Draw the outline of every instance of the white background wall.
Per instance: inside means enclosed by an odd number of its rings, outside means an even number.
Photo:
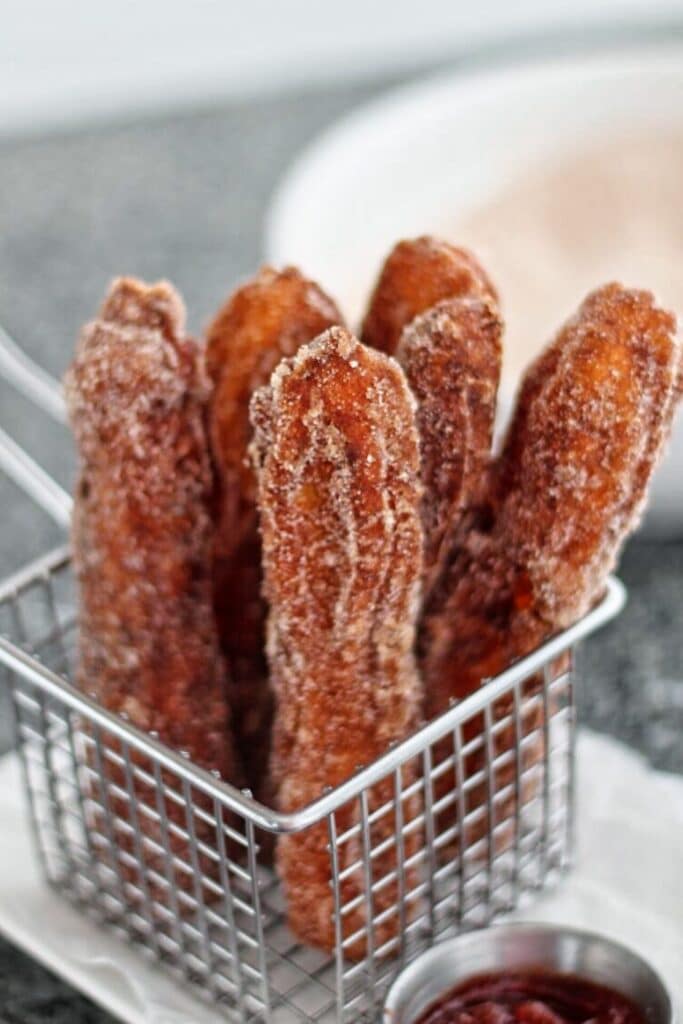
[[[683,0],[574,0],[565,4],[547,0],[309,0],[0,0],[0,133],[33,130],[92,117],[179,106],[232,95],[373,71],[447,55],[496,38],[529,32],[648,20],[668,21],[683,16]]]

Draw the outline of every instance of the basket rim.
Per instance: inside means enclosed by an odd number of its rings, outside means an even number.
[[[618,615],[626,603],[627,591],[620,579],[611,575],[607,580],[603,597],[587,614],[493,678],[484,681],[479,689],[416,730],[345,780],[295,812],[279,812],[256,800],[250,793],[215,777],[166,745],[102,706],[6,637],[0,635],[0,662],[39,688],[97,724],[221,804],[225,809],[239,813],[252,825],[277,834],[296,833],[322,821],[344,804],[412,758],[422,753],[431,745],[511,687],[520,682]],[[0,584],[0,605],[35,582],[66,566],[70,561],[69,547],[64,545],[29,564]]]

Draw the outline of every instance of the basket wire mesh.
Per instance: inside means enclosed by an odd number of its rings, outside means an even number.
[[[626,597],[619,581],[611,579],[603,601],[581,620],[310,805],[293,814],[278,813],[204,771],[73,687],[77,640],[75,587],[67,548],[44,557],[0,585],[0,663],[5,665],[35,847],[47,882],[90,917],[114,931],[220,1009],[228,1021],[371,1022],[377,1019],[385,992],[402,966],[439,937],[486,925],[559,877],[572,861],[575,713],[574,654],[576,643],[618,613]],[[302,944],[288,929],[284,894],[273,869],[260,856],[274,834],[302,834],[309,829],[324,829],[332,894],[334,949],[328,954]],[[71,497],[0,428],[0,466],[63,527],[69,525]],[[0,328],[0,373],[57,423],[66,421],[60,389]]]
[[[611,581],[604,601],[588,617],[516,665],[302,811],[287,815],[272,811],[111,714],[71,685],[76,651],[75,593],[68,553],[65,548],[35,563],[0,589],[0,659],[7,666],[16,730],[36,846],[47,881],[70,901],[166,967],[223,1010],[226,1019],[242,1021],[376,1021],[385,992],[403,964],[440,937],[486,925],[560,877],[570,864],[572,848],[575,720],[573,654],[575,643],[617,612],[624,597],[618,581]],[[327,830],[336,942],[331,955],[303,945],[288,930],[283,892],[272,868],[260,860],[265,833],[300,833],[315,826]],[[350,934],[348,923],[363,902],[365,923]],[[361,881],[350,898],[344,881],[352,876]]]

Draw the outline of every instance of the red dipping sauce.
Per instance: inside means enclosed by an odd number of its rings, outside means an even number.
[[[530,970],[479,975],[462,982],[426,1011],[418,1020],[418,1024],[590,1024],[646,1024],[645,1014],[628,998],[611,989],[572,975]]]

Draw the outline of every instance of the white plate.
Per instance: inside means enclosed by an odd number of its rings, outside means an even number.
[[[605,737],[583,732],[578,743],[578,819],[579,852],[577,868],[557,891],[548,893],[518,916],[528,920],[559,922],[599,931],[628,945],[650,960],[666,979],[683,1014],[683,876],[683,778],[652,772],[635,753]],[[128,1024],[215,1024],[226,1019],[200,1002],[116,937],[102,931],[43,884],[38,873],[22,799],[19,765],[16,758],[8,755],[0,763],[0,931]]]
[[[624,131],[638,122],[683,128],[683,45],[676,43],[547,60],[529,61],[502,67],[441,75],[395,90],[338,122],[309,147],[286,175],[275,196],[266,224],[266,256],[274,263],[294,262],[319,280],[337,297],[352,323],[358,319],[383,256],[397,239],[426,232],[440,233],[497,192],[507,182],[544,161],[558,158],[577,144]],[[658,536],[683,536],[683,420],[680,416],[670,454],[656,477],[647,529]],[[504,380],[500,391],[504,413],[510,406],[516,381]]]

